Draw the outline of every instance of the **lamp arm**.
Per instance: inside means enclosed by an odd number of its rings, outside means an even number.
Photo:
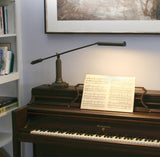
[[[92,44],[90,44],[80,47],[76,48],[66,51],[65,51],[61,53],[56,53],[56,54],[42,59],[42,58],[32,61],[31,64],[36,64],[43,61],[44,60],[46,60],[57,56],[57,57],[64,54],[74,51],[88,47],[95,45],[104,46],[126,46],[126,42],[124,41],[122,42],[96,42]]]
[[[61,53],[56,53],[56,54],[42,59],[42,58],[32,61],[31,64],[35,64],[43,61],[44,60],[45,60],[58,56],[68,53],[74,51],[88,47],[93,46],[91,45],[95,45],[98,43],[95,43],[91,44],[80,47],[66,51],[65,51]]]

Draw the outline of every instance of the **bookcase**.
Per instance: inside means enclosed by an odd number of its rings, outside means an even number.
[[[22,102],[22,77],[21,73],[22,65],[21,58],[22,54],[21,49],[21,36],[20,17],[20,0],[0,0],[0,6],[7,6],[7,15],[8,21],[7,25],[8,28],[7,33],[2,33],[0,30],[0,43],[10,43],[12,52],[13,52],[14,56],[13,72],[10,73],[6,75],[1,75],[0,78],[0,96],[8,96],[17,97],[18,99],[18,105],[17,107],[21,106]],[[8,143],[10,148],[6,147],[11,151],[12,151],[12,147],[11,143],[12,139],[12,124],[11,113],[16,107],[1,113],[0,114],[0,148],[5,147]]]

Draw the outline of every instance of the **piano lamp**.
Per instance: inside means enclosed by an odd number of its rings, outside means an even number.
[[[62,75],[62,66],[60,56],[67,53],[81,49],[95,45],[102,46],[126,46],[126,42],[124,41],[122,42],[96,42],[92,44],[87,45],[80,47],[69,50],[61,53],[57,53],[54,55],[44,58],[42,58],[32,61],[31,64],[36,64],[45,60],[55,57],[57,57],[56,62],[56,80],[55,82],[51,84],[51,88],[66,88],[70,85],[67,84],[69,83],[63,82]]]

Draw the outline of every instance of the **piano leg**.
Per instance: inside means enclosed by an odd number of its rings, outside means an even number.
[[[21,157],[21,145],[20,141],[17,140],[13,138],[13,157]]]
[[[19,129],[24,127],[27,121],[27,110],[28,106],[24,106],[20,108],[17,108],[19,109],[13,111],[12,114],[12,122],[13,126],[12,124],[13,132],[13,151],[14,157],[21,157],[21,143],[19,139],[18,140],[19,134]]]

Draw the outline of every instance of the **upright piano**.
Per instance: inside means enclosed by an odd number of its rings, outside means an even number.
[[[160,92],[148,91],[142,94],[137,92],[135,95],[135,108],[133,113],[117,112],[80,109],[81,97],[82,99],[83,86],[79,85],[75,86],[70,86],[64,89],[56,89],[50,88],[50,85],[42,85],[32,89],[32,98],[29,104],[20,108],[12,112],[13,120],[13,143],[14,157],[21,157],[21,142],[28,142],[33,143],[33,150],[34,157],[91,157],[103,156],[110,157],[116,156],[120,157],[124,156],[129,157],[135,156],[146,157],[160,157],[160,115],[159,111],[160,97]],[[152,111],[151,106],[156,106]],[[141,103],[143,103],[141,108]]]

